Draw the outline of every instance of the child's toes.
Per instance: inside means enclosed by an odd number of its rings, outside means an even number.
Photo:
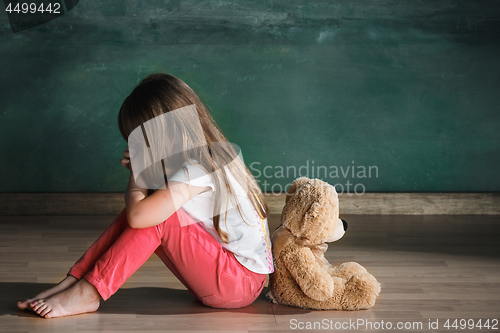
[[[45,317],[47,317],[47,315],[51,310],[52,309],[48,306],[47,306],[40,312],[40,316]]]
[[[42,304],[36,308],[35,312],[39,314],[40,316],[42,312],[42,311],[47,308],[47,304]]]
[[[44,304],[43,300],[37,300],[37,301],[30,303],[31,308],[36,312],[39,307]]]

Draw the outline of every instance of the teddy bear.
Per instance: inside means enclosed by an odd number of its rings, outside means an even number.
[[[287,191],[285,206],[281,215],[281,225],[273,234],[271,241],[274,266],[274,272],[270,274],[269,279],[267,298],[274,303],[308,309],[323,310],[358,310],[371,308],[375,303],[381,289],[379,282],[359,264],[354,262],[345,262],[334,268],[323,255],[329,246],[324,242],[332,242],[341,238],[347,228],[347,223],[339,218],[339,205],[338,196],[335,187],[319,179],[310,179],[306,177],[301,177],[294,180]]]

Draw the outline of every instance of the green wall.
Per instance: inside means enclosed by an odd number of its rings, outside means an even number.
[[[187,82],[211,109],[216,120],[229,139],[241,147],[244,159],[265,190],[280,190],[294,179],[293,169],[317,175],[317,166],[322,171],[321,178],[333,184],[351,184],[350,191],[358,184],[357,190],[398,192],[499,191],[500,133],[500,8],[497,1],[362,1],[152,1],[83,0],[68,13],[46,24],[17,33],[11,32],[6,12],[0,12],[0,150],[1,192],[105,192],[126,190],[128,172],[118,162],[127,145],[118,132],[117,116],[120,105],[140,79],[152,72],[169,72]]]

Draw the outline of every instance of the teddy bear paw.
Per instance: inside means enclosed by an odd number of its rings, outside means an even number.
[[[374,276],[368,273],[360,272],[354,274],[347,280],[344,293],[342,297],[341,303],[343,310],[358,310],[371,308],[375,303],[376,299],[380,292],[381,288],[380,283],[376,280]]]

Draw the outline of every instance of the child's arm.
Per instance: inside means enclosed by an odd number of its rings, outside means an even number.
[[[120,160],[121,164],[130,171],[129,181],[125,196],[126,208],[128,224],[133,228],[145,228],[157,225],[164,221],[177,211],[179,208],[196,195],[210,189],[210,187],[198,187],[179,182],[170,181],[168,186],[164,189],[159,189],[152,193],[146,189],[137,186],[131,170],[129,148],[127,148],[123,154],[124,158]]]
[[[145,228],[154,226],[159,224],[167,219],[173,214],[183,205],[196,195],[211,189],[210,187],[201,187],[193,186],[180,182],[173,181],[168,184],[165,189],[159,189],[147,197],[148,190],[137,186],[131,171],[128,186],[125,198],[128,224],[133,228]]]

